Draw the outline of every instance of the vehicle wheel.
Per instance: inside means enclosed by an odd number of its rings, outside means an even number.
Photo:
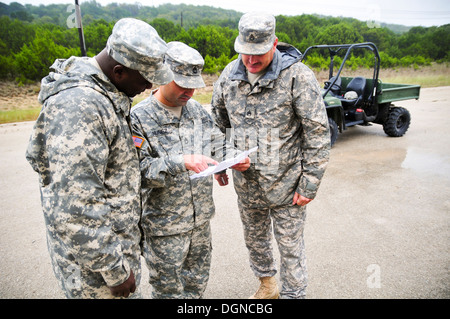
[[[394,137],[399,137],[404,135],[408,129],[410,125],[411,117],[409,111],[404,108],[400,107],[395,107],[390,110],[386,120],[383,125],[383,129],[385,133],[389,136]]]
[[[329,122],[331,146],[333,146],[335,143],[337,139],[338,135],[338,126],[334,120],[330,118],[328,118],[328,122]]]

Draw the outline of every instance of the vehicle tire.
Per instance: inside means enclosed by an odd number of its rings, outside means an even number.
[[[335,121],[331,118],[328,118],[329,125],[330,131],[330,135],[331,145],[332,147],[335,143],[337,139],[338,135],[338,126]]]
[[[385,133],[389,136],[394,137],[400,137],[404,135],[408,129],[410,125],[411,118],[410,114],[408,110],[402,107],[395,107],[390,110],[385,122],[383,125],[383,129]]]

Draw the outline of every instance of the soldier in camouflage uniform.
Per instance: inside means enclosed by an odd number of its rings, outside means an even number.
[[[51,68],[52,72],[42,80],[39,101],[44,105],[34,127],[25,157],[39,176],[41,198],[47,232],[47,241],[54,272],[67,298],[96,298],[139,297],[138,287],[140,278],[140,248],[141,234],[138,223],[140,219],[140,184],[139,161],[133,141],[129,124],[130,98],[151,87],[153,83],[164,84],[172,80],[173,74],[162,62],[167,45],[158,35],[154,28],[142,21],[126,18],[116,23],[103,51],[93,58],[81,57],[72,57],[66,60],[56,60]]]
[[[307,283],[303,234],[305,218],[305,205],[315,197],[329,159],[330,138],[326,112],[318,83],[312,71],[300,62],[301,53],[290,45],[279,43],[275,33],[275,19],[271,14],[247,13],[241,17],[239,24],[239,34],[235,41],[235,51],[240,53],[239,58],[227,66],[214,86],[212,105],[213,117],[223,132],[231,129],[230,135],[239,148],[259,147],[256,158],[250,156],[252,164],[246,172],[233,172],[235,189],[238,195],[238,204],[244,228],[245,242],[249,251],[250,263],[252,269],[261,282],[259,289],[251,298],[278,298],[279,290],[274,277],[277,271],[272,252],[271,237],[272,227],[281,255],[281,298],[304,298]]]
[[[212,177],[190,179],[190,176],[206,169],[208,165],[217,163],[211,156],[218,160],[234,150],[226,150],[225,137],[215,125],[209,113],[196,101],[191,98],[196,88],[205,87],[201,74],[204,60],[196,50],[180,42],[170,42],[165,61],[174,72],[174,81],[159,88],[151,96],[134,107],[131,112],[131,116],[134,138],[141,162],[143,214],[141,224],[145,235],[144,254],[149,270],[153,298],[201,298],[208,283],[211,257],[211,241],[210,220],[214,214],[215,210],[212,194]],[[249,168],[249,158],[247,162],[233,167],[242,170]]]

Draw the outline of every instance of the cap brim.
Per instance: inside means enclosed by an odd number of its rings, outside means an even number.
[[[202,88],[206,86],[203,80],[201,75],[195,76],[185,76],[180,74],[174,73],[173,74],[175,83],[179,86],[183,88],[194,89]]]
[[[160,64],[156,70],[154,68],[150,68],[146,71],[142,70],[139,70],[140,74],[148,81],[153,84],[162,85],[164,85],[170,83],[174,78],[173,72],[171,70],[167,65],[163,64]]]
[[[274,44],[275,38],[272,40],[266,42],[260,43],[250,43],[241,41],[240,37],[238,36],[235,41],[234,46],[235,51],[240,54],[251,55],[262,55],[270,51]]]

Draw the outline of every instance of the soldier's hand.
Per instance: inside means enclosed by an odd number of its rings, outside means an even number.
[[[216,179],[220,186],[224,186],[228,185],[228,175],[226,173],[222,173],[220,174],[214,174],[214,178]]]
[[[250,166],[250,158],[248,157],[246,158],[237,164],[233,165],[231,168],[241,172],[246,171]]]
[[[313,200],[308,198],[307,198],[301,195],[296,192],[294,196],[292,205],[295,205],[304,206],[311,202]]]
[[[191,170],[195,172],[195,173],[199,173],[204,170],[208,168],[208,164],[218,165],[218,162],[206,156],[198,154],[190,154],[188,155],[184,155],[185,166],[187,170]]]
[[[136,288],[135,278],[133,273],[131,269],[130,271],[130,275],[128,279],[123,283],[117,286],[111,287],[109,287],[110,290],[112,295],[116,297],[128,297],[130,294],[135,292]]]

